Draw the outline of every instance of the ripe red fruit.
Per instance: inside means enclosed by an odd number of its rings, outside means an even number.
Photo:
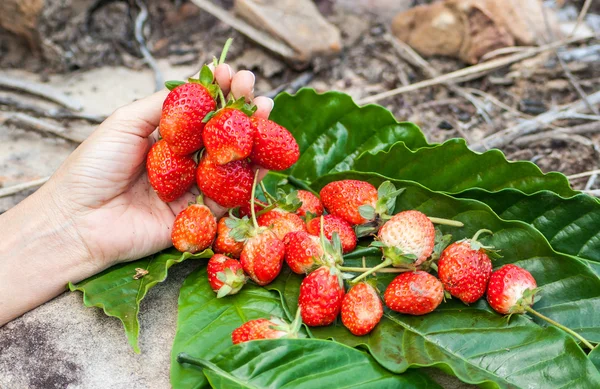
[[[322,264],[321,258],[324,254],[324,250],[321,246],[319,237],[311,235],[304,231],[299,231],[286,234],[283,241],[285,245],[285,260],[292,271],[298,274],[307,274],[318,266]]]
[[[256,234],[245,241],[243,249],[240,256],[241,263],[244,270],[254,282],[260,285],[266,285],[273,281],[279,274],[281,270],[283,262],[285,250],[283,242],[277,238],[273,232],[269,230],[259,230]]]
[[[170,202],[176,200],[188,191],[195,184],[195,176],[196,164],[192,157],[186,156],[180,156],[172,152],[171,148],[164,140],[160,140],[153,145],[147,156],[146,166],[149,180],[150,183],[160,199],[165,202]]]
[[[245,283],[246,277],[239,261],[230,258],[221,254],[215,254],[209,259],[207,266],[208,281],[213,291],[217,293],[218,298],[238,293]]]
[[[206,249],[211,246],[216,234],[217,226],[216,218],[208,207],[202,204],[192,204],[178,214],[174,222],[171,236],[174,247],[181,252],[188,252],[195,253]]]
[[[356,247],[357,241],[356,235],[351,225],[346,220],[334,215],[325,215],[323,218],[323,225],[324,235],[331,241],[333,232],[337,232],[341,242],[343,253],[351,252]],[[316,218],[309,221],[307,225],[307,230],[311,235],[320,236],[320,228],[321,218]]]
[[[233,344],[236,344],[252,340],[267,339],[292,338],[298,338],[302,322],[298,310],[295,320],[290,324],[279,318],[273,317],[269,320],[265,319],[257,319],[246,322],[232,332],[232,340]]]
[[[309,212],[314,217],[318,217],[322,215],[324,211],[324,207],[319,198],[309,191],[303,190],[298,190],[297,195],[298,199],[302,202],[301,206],[296,210],[296,214],[302,217],[306,217]]]
[[[216,109],[216,103],[206,87],[197,83],[185,83],[173,89],[168,95],[163,104],[159,128],[162,137],[169,145],[174,153],[181,155],[188,155],[202,148],[203,147],[202,134],[205,125],[202,121],[208,113]]]
[[[383,246],[383,252],[386,259],[390,259],[395,266],[404,263],[413,263],[417,266],[426,260],[433,252],[435,241],[435,229],[432,223],[427,216],[420,212],[415,210],[410,210],[401,212],[395,215],[382,226],[378,234],[379,243]]]
[[[219,165],[213,161],[208,154],[204,154],[200,160],[196,174],[198,186],[202,193],[220,205],[227,208],[231,208],[245,204],[250,200],[254,174],[247,160],[234,161],[224,165]]]
[[[438,262],[438,276],[445,288],[451,295],[456,297],[465,303],[469,304],[477,301],[485,294],[492,271],[492,263],[486,252],[487,248],[481,245],[476,239],[479,233],[472,239],[467,239],[456,242],[448,246],[442,253]]]
[[[288,130],[274,122],[263,118],[253,116],[250,120],[254,133],[254,145],[250,157],[251,161],[256,164],[270,170],[285,170],[292,166],[299,158],[299,148],[297,143],[293,136]]]
[[[403,273],[397,276],[388,286],[385,292],[384,297],[386,305],[391,309],[401,313],[413,315],[423,315],[431,312],[437,308],[443,300],[444,294],[442,283],[436,278],[427,272],[421,271]]]
[[[244,113],[238,109],[224,108],[219,111],[207,122],[203,132],[203,138],[205,147],[212,160],[219,165],[248,158],[252,150],[254,138],[254,132],[250,125],[250,118]]]
[[[217,224],[217,236],[213,245],[213,250],[217,253],[227,254],[235,258],[239,258],[240,255],[243,248],[243,242],[239,242],[234,239],[229,235],[231,228],[227,224],[227,220],[231,219],[227,217],[222,217]]]
[[[375,210],[378,197],[378,193],[376,188],[368,182],[356,180],[342,180],[332,182],[324,186],[320,192],[320,198],[325,208],[330,214],[338,216],[349,222],[351,224],[356,225],[365,223],[369,221],[362,216],[359,211],[360,207],[366,205],[370,206]]]
[[[340,311],[344,294],[343,286],[339,272],[335,267],[322,266],[308,275],[301,283],[298,303],[304,323],[310,326],[325,326],[331,324],[336,318]]]
[[[523,313],[526,311],[525,307],[530,307],[533,305],[537,284],[534,278],[528,271],[513,264],[508,264],[493,272],[490,278],[487,291],[487,299],[491,307],[496,311],[502,314]]]
[[[274,209],[263,214],[257,218],[258,225],[264,227],[268,227],[274,232],[278,239],[283,240],[286,235],[291,232],[302,231],[306,231],[306,226],[303,220],[296,214],[288,212],[282,210]]]
[[[381,319],[383,315],[383,308],[382,303],[374,287],[364,281],[353,286],[344,297],[342,302],[341,313],[342,322],[346,328],[348,328],[352,334],[359,336],[365,335],[371,332]]]

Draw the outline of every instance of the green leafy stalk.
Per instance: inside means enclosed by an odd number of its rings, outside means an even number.
[[[561,324],[540,313],[534,309],[530,306],[525,306],[524,308],[527,312],[532,314],[543,320],[560,329],[579,340],[583,344],[589,349],[592,350],[595,348],[592,344],[580,335],[576,333],[576,332]]]

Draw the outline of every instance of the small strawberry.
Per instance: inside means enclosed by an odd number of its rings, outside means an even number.
[[[235,220],[229,217],[222,217],[217,224],[217,236],[213,245],[213,249],[216,253],[227,254],[235,258],[239,258],[240,255],[243,248],[243,243],[235,240],[230,234],[232,228],[227,225]]]
[[[292,271],[298,274],[307,274],[320,265],[323,265],[321,259],[324,253],[320,240],[317,236],[311,235],[304,231],[298,231],[286,234],[283,241],[285,245],[285,260]]]
[[[397,261],[400,264],[413,263],[417,266],[425,261],[433,252],[435,241],[435,229],[433,224],[427,216],[420,212],[415,210],[411,210],[401,212],[395,215],[382,226],[378,234],[378,241],[375,246],[382,247],[384,256],[392,261],[395,266]]]
[[[508,264],[493,272],[489,280],[487,292],[487,299],[491,307],[496,311],[502,314],[524,313],[535,303],[535,294],[537,291],[537,284],[534,278],[528,271],[513,264]]]
[[[283,240],[286,235],[291,232],[302,231],[306,231],[306,225],[302,219],[298,215],[275,208],[261,215],[257,219],[258,225],[264,227],[268,227],[274,232],[278,239]]]
[[[436,278],[427,272],[421,271],[403,273],[397,276],[388,286],[384,295],[386,305],[393,310],[404,314],[415,315],[423,315],[431,312],[437,308],[443,300],[444,294],[442,283]]]
[[[346,220],[334,215],[325,215],[323,218],[323,225],[324,233],[327,239],[331,240],[333,232],[337,232],[340,238],[342,247],[343,253],[351,252],[356,247],[357,241],[356,235],[351,225]],[[321,230],[320,226],[321,222],[321,218],[316,218],[309,221],[307,225],[307,230],[311,235],[319,236]]]
[[[247,160],[234,161],[224,165],[220,165],[216,163],[205,153],[200,160],[196,174],[199,189],[208,197],[220,205],[227,208],[231,208],[245,204],[250,200],[250,196],[254,174]]]
[[[272,282],[280,273],[284,259],[285,249],[284,243],[276,237],[272,231],[260,227],[253,233],[254,235],[246,240],[240,256],[240,261],[244,270],[254,282],[260,285],[266,285]]]
[[[300,310],[298,310],[294,320],[290,325],[282,319],[272,316],[270,320],[264,319],[257,319],[246,322],[232,332],[232,340],[233,344],[237,344],[253,340],[265,339],[296,338],[300,337],[300,330],[302,322],[300,316]]]
[[[374,287],[364,281],[353,286],[344,297],[342,302],[341,313],[342,322],[346,328],[348,328],[352,334],[359,336],[365,335],[371,332],[381,319],[383,315],[383,306],[378,294]]]
[[[250,125],[250,119],[245,113],[240,110],[231,108],[224,108],[220,110],[207,122],[203,132],[203,138],[206,149],[211,158],[216,164],[220,165],[239,160],[245,159],[251,154],[254,138],[254,132]]]
[[[163,139],[168,142],[173,152],[179,155],[188,155],[193,153],[203,147],[202,133],[205,126],[203,120],[208,113],[216,109],[216,103],[208,88],[200,83],[190,82],[175,87],[168,95],[163,104],[159,128],[160,133]]]
[[[344,296],[344,290],[341,275],[335,267],[323,266],[308,275],[301,283],[298,303],[304,323],[310,326],[325,326],[333,323],[341,310],[342,300]]]
[[[319,217],[323,214],[324,210],[323,205],[318,197],[309,191],[303,190],[297,190],[297,197],[301,202],[301,206],[296,210],[296,214],[302,217],[307,217],[310,213],[311,218]]]
[[[506,315],[518,314],[529,313],[564,331],[579,341],[589,349],[592,350],[596,347],[576,332],[533,309],[532,307],[539,298],[537,284],[531,273],[522,268],[512,264],[507,264],[493,272],[490,278],[487,291],[487,300],[491,307],[497,312]]]
[[[486,247],[477,241],[478,236],[483,232],[492,233],[488,230],[479,230],[472,239],[465,239],[454,243],[448,246],[442,253],[437,264],[438,268],[438,276],[445,288],[451,295],[456,297],[467,304],[473,303],[480,299],[486,292],[488,282],[492,272],[492,263],[488,255],[491,251],[492,247]]]
[[[230,258],[221,254],[215,254],[209,259],[207,266],[208,280],[211,287],[217,294],[217,299],[228,295],[232,295],[238,293],[246,282],[246,277],[239,261]]]
[[[181,252],[186,252],[195,253],[206,249],[211,246],[216,234],[217,228],[217,222],[215,217],[209,208],[202,203],[202,198],[199,196],[197,204],[192,204],[178,214],[174,222],[171,236],[174,247]]]
[[[250,120],[254,133],[254,145],[250,157],[252,162],[266,169],[273,170],[285,170],[292,166],[299,158],[299,146],[291,133],[285,128],[270,120],[253,116]]]
[[[160,140],[153,145],[148,154],[146,164],[149,182],[161,200],[165,202],[170,202],[176,200],[184,194],[194,185],[196,177],[195,175],[196,163],[191,156],[181,156],[173,153],[169,145],[164,140]]]

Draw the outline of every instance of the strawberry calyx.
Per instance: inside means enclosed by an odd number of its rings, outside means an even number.
[[[217,279],[223,283],[217,293],[217,298],[221,298],[228,295],[232,295],[238,293],[242,288],[246,282],[247,278],[241,268],[234,273],[231,268],[227,268],[220,272],[216,274]]]
[[[471,239],[464,239],[460,242],[469,242],[472,250],[477,251],[483,251],[489,258],[493,260],[495,259],[499,259],[503,257],[499,252],[501,251],[493,246],[485,245],[481,243],[478,239],[480,235],[485,233],[493,235],[493,231],[486,229],[479,229]]]
[[[367,204],[360,206],[358,209],[361,216],[369,222],[355,226],[355,231],[358,238],[374,234],[375,234],[384,223],[391,218],[392,213],[393,214],[396,202],[396,198],[406,189],[404,188],[396,189],[395,185],[389,181],[385,181],[377,188],[378,199],[375,206]]]
[[[539,292],[539,288],[532,289],[528,289],[524,290],[521,298],[517,300],[517,301],[513,306],[509,308],[509,315],[525,313],[529,307],[533,306],[535,302],[539,301],[540,297],[535,295]]]
[[[302,308],[298,307],[293,322],[289,323],[282,319],[278,317],[270,317],[270,322],[274,324],[270,328],[274,330],[285,332],[287,334],[282,338],[288,338],[295,339],[301,337],[303,337],[300,331],[302,324],[301,309]]]

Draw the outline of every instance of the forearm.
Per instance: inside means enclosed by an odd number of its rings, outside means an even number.
[[[51,197],[52,181],[44,187],[12,209],[0,216],[0,301],[0,326],[56,296],[65,290],[65,285],[70,281],[79,281],[99,271],[98,265],[89,259],[89,255],[69,218],[62,214],[60,208]]]

